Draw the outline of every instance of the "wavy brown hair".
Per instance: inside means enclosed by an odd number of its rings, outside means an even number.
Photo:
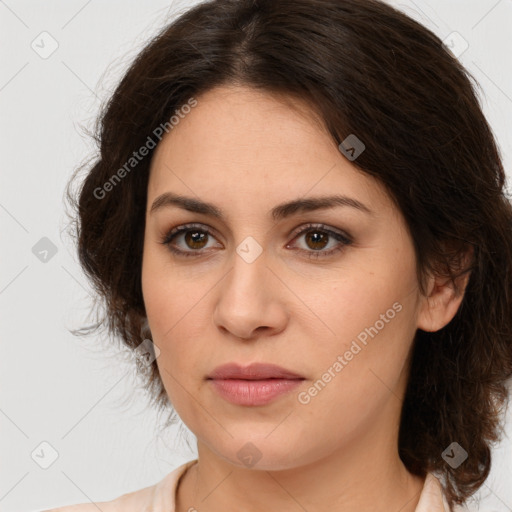
[[[456,286],[458,275],[471,272],[462,303],[453,321],[437,332],[417,331],[411,350],[411,370],[402,410],[398,453],[409,471],[423,477],[429,470],[440,474],[449,504],[462,503],[482,485],[491,468],[491,444],[500,439],[501,416],[508,397],[507,383],[512,374],[512,209],[505,190],[505,176],[499,150],[476,97],[476,81],[432,32],[394,8],[375,0],[212,0],[195,6],[167,25],[136,57],[98,117],[95,136],[99,149],[76,195],[67,190],[76,213],[73,225],[81,265],[95,288],[104,312],[96,324],[79,331],[90,334],[101,327],[131,351],[148,336],[141,284],[141,271],[149,165],[154,148],[104,194],[105,186],[152,134],[189,100],[218,85],[238,84],[306,101],[322,121],[337,145],[352,133],[364,142],[366,149],[354,163],[360,171],[376,178],[384,185],[407,222],[415,246],[420,287],[429,271],[449,276]],[[159,410],[172,411],[155,361],[144,375],[145,386]],[[455,440],[468,452],[468,458],[457,468],[450,467],[440,455]]]

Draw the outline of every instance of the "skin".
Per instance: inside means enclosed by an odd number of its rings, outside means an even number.
[[[183,475],[177,491],[177,512],[184,512],[193,507],[200,512],[281,510],[288,511],[415,511],[424,480],[409,473],[398,456],[398,425],[407,377],[407,360],[416,329],[435,331],[447,324],[455,314],[462,298],[447,281],[432,276],[428,278],[426,295],[421,294],[417,281],[414,249],[405,221],[380,183],[358,170],[342,153],[305,104],[284,102],[282,98],[241,86],[221,86],[198,97],[198,104],[162,140],[153,154],[149,178],[142,272],[143,295],[153,341],[161,351],[157,363],[166,391],[179,416],[197,438],[198,462]],[[206,377],[217,365],[231,363],[272,362],[306,377],[299,388],[261,407],[232,405],[217,394]],[[297,393],[308,389],[346,352],[357,335],[377,322],[397,302],[402,307],[307,405],[299,402]],[[347,205],[301,213],[274,222],[268,213],[275,205],[298,198],[323,196],[340,193],[367,205],[371,213]],[[223,220],[170,205],[151,212],[152,201],[167,191],[215,204],[226,213]],[[172,241],[176,248],[197,254],[190,257],[175,255],[161,242],[172,228],[195,222],[213,233],[200,243],[180,235]],[[352,242],[328,257],[309,259],[308,255],[341,246],[333,236],[318,246],[311,237],[325,232],[314,227],[300,234],[306,223],[323,224],[325,228],[350,234]],[[249,264],[235,249],[249,236],[256,240],[263,252]],[[236,453],[250,441],[262,455],[255,466],[247,467]]]

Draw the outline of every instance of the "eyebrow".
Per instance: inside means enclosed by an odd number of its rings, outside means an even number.
[[[374,212],[361,202],[353,198],[342,195],[331,195],[327,196],[301,198],[283,203],[272,208],[269,213],[275,221],[283,219],[295,214],[300,213],[342,206],[347,207],[351,207],[369,214]],[[167,207],[175,206],[191,212],[202,214],[214,217],[218,219],[223,219],[227,216],[222,209],[210,203],[204,202],[198,199],[177,194],[170,192],[166,192],[157,197],[152,204],[150,214]]]

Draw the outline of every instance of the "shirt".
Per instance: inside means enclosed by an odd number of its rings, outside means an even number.
[[[190,466],[196,463],[197,458],[181,465],[172,471],[156,484],[133,492],[122,495],[110,501],[93,503],[85,503],[60,507],[40,512],[98,512],[98,508],[103,512],[175,512],[175,504],[176,492],[180,478]],[[431,473],[427,473],[425,480],[415,512],[450,512],[449,508],[440,483],[437,477]],[[469,511],[466,507],[454,506],[454,512],[460,512]]]

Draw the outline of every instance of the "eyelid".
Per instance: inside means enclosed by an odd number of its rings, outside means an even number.
[[[298,227],[289,234],[287,238],[293,237],[291,242],[303,234],[315,230],[325,232],[329,236],[335,238],[338,242],[337,246],[326,251],[320,250],[292,249],[307,254],[307,258],[327,258],[343,250],[349,245],[353,244],[353,237],[346,232],[322,223],[306,223]],[[212,236],[217,240],[216,230],[207,224],[199,223],[189,223],[176,226],[166,233],[163,237],[160,243],[166,246],[173,253],[179,256],[190,257],[199,257],[210,252],[208,249],[191,250],[186,250],[178,249],[172,246],[171,242],[175,237],[192,230],[196,229]],[[290,248],[290,243],[287,243],[286,248]]]
[[[327,225],[322,223],[307,223],[300,226],[291,232],[289,236],[295,238],[302,233],[307,231],[316,229],[320,231],[324,231],[331,234],[333,233],[343,238],[346,243],[353,243],[353,238],[349,234],[343,231],[333,227]]]
[[[307,232],[316,231],[320,231],[326,233],[330,238],[334,238],[338,243],[332,248],[326,251],[321,250],[291,249],[303,253],[305,258],[320,260],[324,259],[328,261],[330,258],[342,253],[346,250],[347,246],[353,245],[353,240],[352,236],[345,232],[321,223],[307,223],[294,230],[290,236],[294,236],[292,242]],[[290,248],[290,244],[286,244],[286,248]]]
[[[187,223],[185,224],[181,224],[169,230],[165,231],[163,238],[162,243],[168,243],[173,236],[180,234],[189,230],[198,229],[196,230],[205,232],[210,235],[215,236],[216,239],[218,239],[218,235],[216,230],[207,224],[201,223]]]

